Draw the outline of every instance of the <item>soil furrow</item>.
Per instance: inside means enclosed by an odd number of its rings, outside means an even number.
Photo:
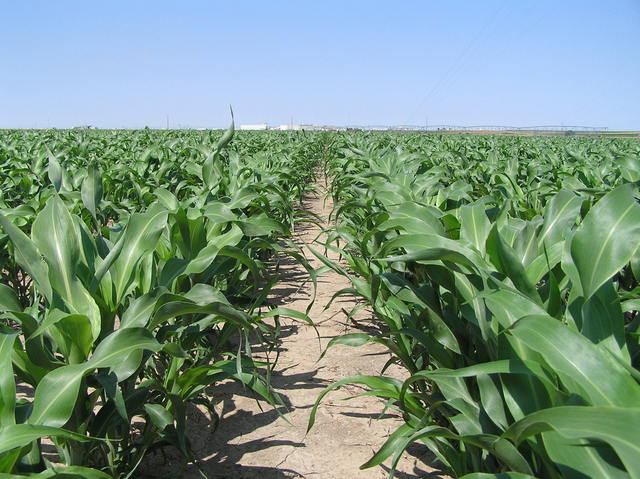
[[[259,402],[239,385],[230,383],[216,387],[216,395],[220,395],[222,419],[219,427],[212,435],[209,415],[194,409],[189,434],[197,457],[201,458],[201,466],[210,478],[258,478],[262,479],[297,478],[341,479],[346,478],[384,478],[388,476],[388,468],[383,466],[360,471],[359,466],[368,460],[403,420],[393,411],[389,410],[379,419],[384,404],[376,398],[363,397],[345,401],[347,397],[363,392],[358,386],[346,386],[328,395],[320,406],[313,429],[305,434],[311,408],[322,389],[337,380],[350,376],[379,374],[389,357],[384,347],[374,344],[358,348],[338,346],[331,349],[322,360],[318,361],[321,352],[332,338],[348,332],[360,332],[377,326],[365,309],[356,314],[356,322],[348,321],[346,314],[356,303],[354,298],[340,297],[327,308],[327,304],[337,291],[350,286],[349,280],[332,271],[318,278],[316,300],[309,313],[320,333],[320,342],[314,329],[306,324],[284,319],[278,364],[271,381],[287,406],[276,410],[264,402]],[[269,298],[278,305],[304,312],[312,298],[313,288],[311,281],[301,286],[308,276],[304,268],[295,262],[284,260],[280,267],[281,279]],[[430,476],[424,465],[429,453],[420,447],[412,447],[403,457],[397,478],[406,479]],[[326,220],[331,210],[331,202],[320,195],[307,198],[305,207]],[[301,244],[311,243],[323,231],[318,225],[304,224],[295,234],[294,240]],[[177,477],[199,477],[194,465],[183,468],[170,459],[176,468]],[[323,265],[307,250],[307,255],[313,267],[317,268]],[[392,369],[386,373],[402,377],[401,369]],[[337,259],[330,251],[329,258]],[[145,477],[170,477],[149,475]]]

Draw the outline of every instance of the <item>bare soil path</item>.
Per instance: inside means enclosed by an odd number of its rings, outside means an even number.
[[[277,411],[264,402],[260,404],[237,384],[231,383],[216,387],[216,394],[221,394],[222,421],[215,433],[211,434],[209,417],[200,411],[194,411],[190,427],[191,442],[203,469],[210,478],[269,479],[292,478],[342,479],[353,478],[383,478],[388,476],[388,468],[384,466],[359,471],[359,466],[368,460],[403,420],[392,410],[378,420],[384,404],[376,398],[365,397],[346,401],[342,399],[364,391],[358,387],[347,386],[327,396],[320,407],[313,430],[305,434],[311,408],[322,389],[336,380],[359,374],[379,374],[390,355],[379,344],[356,348],[336,346],[318,363],[321,350],[315,330],[305,324],[284,319],[281,352],[272,383],[288,406]],[[319,278],[316,300],[309,313],[320,333],[322,350],[330,339],[348,332],[358,332],[353,323],[347,324],[344,311],[351,311],[356,299],[340,298],[325,310],[327,304],[335,292],[351,285],[347,279],[333,272],[328,272]],[[301,287],[308,276],[303,267],[294,262],[285,261],[281,266],[281,280],[272,292],[271,299],[279,305],[305,312],[314,288],[310,282]],[[401,479],[415,479],[421,477],[439,477],[435,471],[426,470],[424,465],[433,461],[425,448],[413,447],[403,457],[397,477]],[[144,477],[200,478],[193,465],[178,464],[172,460],[162,465],[156,460],[157,472],[144,468]],[[332,205],[321,192],[307,199],[305,207],[327,220]],[[300,244],[311,243],[323,230],[316,225],[304,225],[296,234],[295,240]],[[364,310],[358,317],[358,327],[376,327]],[[323,266],[311,253],[306,253],[313,267]],[[403,377],[400,369],[386,373]]]

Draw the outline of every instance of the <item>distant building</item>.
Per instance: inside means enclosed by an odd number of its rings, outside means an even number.
[[[298,124],[289,124],[285,125],[281,125],[276,129],[278,129],[282,131],[293,130],[299,130],[303,129],[303,126]]]
[[[240,130],[267,130],[269,126],[265,123],[261,123],[263,124],[250,124],[240,125]]]

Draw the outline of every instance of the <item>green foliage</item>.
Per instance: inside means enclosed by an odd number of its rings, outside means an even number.
[[[270,272],[281,254],[290,255],[305,266],[314,282],[318,274],[287,236],[308,216],[300,205],[321,163],[336,206],[326,247],[340,253],[345,263],[332,262],[317,248],[309,248],[328,267],[350,278],[353,286],[335,295],[357,294],[372,307],[383,328],[383,334],[355,333],[330,342],[357,347],[374,341],[385,346],[408,374],[405,382],[381,375],[346,378],[323,391],[311,413],[310,426],[323,396],[349,382],[361,384],[402,413],[405,422],[363,467],[370,467],[392,458],[393,468],[411,442],[423,442],[453,475],[470,478],[640,477],[636,440],[640,399],[639,285],[640,275],[638,190],[640,148],[637,142],[611,139],[496,137],[296,132],[260,133],[234,132],[232,127],[224,133],[176,131],[0,131],[0,477],[130,477],[148,450],[170,444],[194,462],[185,430],[187,405],[199,404],[214,412],[210,389],[221,381],[233,379],[274,405],[280,401],[268,382],[281,315],[309,322],[307,314],[274,307],[265,299],[276,279]],[[44,437],[56,447],[56,458],[43,454]],[[256,360],[251,344],[262,344],[267,359]]]
[[[281,246],[299,220],[296,208],[310,185],[314,164],[314,139],[287,137],[284,144],[277,138],[248,138],[233,143],[233,125],[219,138],[214,132],[1,132],[0,267],[0,477],[130,477],[148,450],[170,444],[195,462],[185,431],[187,404],[199,404],[215,415],[211,386],[232,379],[274,406],[282,402],[268,383],[281,315],[311,322],[304,313],[273,307],[266,299],[276,279],[272,272],[280,255],[291,255],[311,269],[296,245]],[[58,452],[53,460],[42,452],[42,438],[49,438]],[[264,346],[261,360],[257,360],[251,350],[257,344]],[[28,391],[18,398],[16,390]]]
[[[336,225],[325,246],[339,252],[349,266],[345,268],[314,250],[325,264],[350,278],[354,286],[344,293],[355,293],[370,305],[383,325],[382,335],[352,334],[331,342],[355,347],[374,341],[386,346],[411,377],[403,382],[380,376],[345,378],[321,393],[311,413],[311,426],[322,398],[337,385],[361,383],[401,412],[406,422],[363,467],[370,467],[392,457],[394,468],[403,451],[415,440],[424,443],[454,476],[469,478],[526,478],[640,477],[637,434],[640,399],[640,359],[638,301],[638,246],[640,242],[640,209],[635,172],[640,161],[639,144],[571,138],[437,137],[349,136],[341,152],[324,166],[335,204]]]

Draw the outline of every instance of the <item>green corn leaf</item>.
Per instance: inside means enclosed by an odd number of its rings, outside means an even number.
[[[553,430],[540,433],[541,442],[549,458],[560,471],[562,477],[580,479],[584,477],[599,477],[611,479],[629,479],[629,475],[613,449],[607,444],[591,439],[585,439],[567,438]]]
[[[541,249],[541,253],[528,264],[526,268],[526,272],[530,282],[534,284],[538,283],[543,277],[559,263],[561,262],[565,244],[563,241],[552,245],[550,248],[544,249],[544,245]]]
[[[35,282],[38,290],[44,295],[47,300],[51,303],[53,295],[49,277],[49,269],[32,240],[3,215],[0,213],[0,224],[4,230],[9,236],[14,245],[15,251],[16,261],[27,273]]]
[[[175,195],[165,188],[157,188],[154,192],[160,202],[166,209],[170,211],[176,211],[179,207],[179,203]]]
[[[382,464],[386,459],[390,457],[398,451],[404,451],[411,442],[411,438],[413,430],[409,425],[403,424],[394,431],[387,439],[381,448],[366,462],[360,466],[361,470],[370,468]]]
[[[83,181],[81,189],[81,195],[82,201],[85,207],[97,221],[97,211],[100,205],[103,193],[102,179],[99,170],[95,164],[90,164],[87,175]]]
[[[402,385],[402,381],[396,379],[379,376],[369,376],[361,375],[343,379],[333,383],[322,391],[316,400],[310,414],[307,430],[307,433],[314,426],[317,409],[323,398],[331,391],[343,385],[350,384],[361,384],[367,386],[378,396],[398,399]]]
[[[279,307],[270,310],[265,313],[260,315],[260,319],[264,319],[276,316],[282,316],[291,318],[303,321],[308,324],[313,326],[314,324],[311,318],[307,314],[294,310],[290,308],[283,307]]]
[[[594,406],[616,406],[633,407],[640,403],[640,386],[623,367],[608,354],[600,349],[583,336],[550,316],[528,316],[518,321],[510,330],[511,334],[539,353],[549,365],[560,377],[570,392],[581,395]]]
[[[203,272],[214,260],[220,252],[223,247],[234,247],[239,243],[242,238],[242,232],[238,226],[233,225],[229,231],[221,235],[210,238],[206,247],[199,251],[197,256],[184,267],[184,274],[197,274]]]
[[[637,157],[635,157],[630,154],[625,154],[617,157],[616,162],[620,169],[623,178],[629,182],[634,183],[640,181],[640,162]]]
[[[143,328],[125,328],[117,331],[108,336],[100,343],[89,360],[83,363],[61,367],[50,372],[41,380],[36,389],[32,412],[28,423],[48,426],[59,427],[65,424],[70,418],[77,399],[83,377],[90,372],[97,368],[110,368],[117,376],[119,381],[127,379],[139,366],[144,350],[157,351],[161,346],[151,335],[149,331]]]
[[[404,248],[408,254],[386,257],[377,259],[377,261],[393,262],[422,261],[441,260],[464,265],[473,270],[478,270],[487,263],[473,250],[462,245],[458,242],[450,239],[435,235],[402,235],[386,243],[380,252],[382,256],[393,250],[399,248]]]
[[[120,302],[135,279],[134,273],[143,256],[155,248],[167,220],[168,211],[159,205],[151,208],[146,213],[138,213],[131,215],[122,238],[122,248],[114,262],[111,271],[113,281],[115,289],[115,298],[116,305]]]
[[[102,261],[98,260],[94,275],[90,284],[89,289],[90,293],[94,293],[107,273],[119,256],[122,251],[127,240],[126,231],[127,226],[125,226],[125,233],[122,234],[106,256]]]
[[[168,426],[173,425],[174,421],[172,414],[164,407],[159,404],[145,404],[144,408],[152,422],[152,423],[162,431]]]
[[[121,318],[120,329],[132,327],[145,327],[153,314],[159,296],[158,292],[153,292],[141,296],[132,301],[127,309]]]
[[[48,176],[55,189],[56,193],[60,191],[63,181],[63,173],[61,165],[53,155],[49,156],[48,172]]]
[[[86,365],[92,369],[109,367],[116,375],[119,382],[129,378],[139,366],[143,351],[150,351],[155,352],[161,349],[161,346],[153,336],[146,328],[131,327],[117,330],[105,338],[96,348],[93,354]]]
[[[50,372],[40,381],[36,389],[32,412],[29,418],[29,424],[56,427],[60,427],[66,423],[70,417],[77,399],[82,379],[89,368],[86,364],[76,364],[61,367]]]
[[[214,302],[203,305],[199,305],[186,299],[168,302],[159,307],[155,313],[149,327],[152,329],[169,319],[188,314],[197,314],[214,315],[227,321],[232,322],[238,326],[245,328],[251,328],[252,320],[251,316],[228,305],[220,302]]]
[[[227,206],[230,209],[242,209],[248,207],[254,200],[260,196],[253,186],[249,187],[244,187],[237,190],[232,196]]]
[[[13,373],[12,356],[12,352],[17,337],[17,333],[8,331],[0,330],[0,430],[8,426],[15,424],[15,415],[16,387]]]
[[[32,232],[33,241],[44,257],[49,267],[49,277],[53,290],[58,293],[72,313],[77,313],[85,315],[91,320],[93,338],[97,338],[100,332],[101,324],[100,312],[94,299],[77,277],[77,270],[80,259],[80,251],[79,236],[72,218],[59,196],[56,195],[48,201],[45,207],[38,215],[33,223]]]
[[[539,247],[549,249],[563,240],[572,223],[574,223],[579,213],[582,201],[578,196],[571,192],[566,190],[561,190],[548,202],[544,212],[544,221],[537,238]]]
[[[499,473],[476,473],[466,474],[459,479],[536,479],[534,476],[517,472],[503,472]]]
[[[463,206],[460,210],[460,221],[461,223],[460,238],[468,242],[476,248],[479,252],[484,254],[486,241],[491,229],[491,224],[487,216],[484,203],[477,202],[473,204]]]
[[[618,455],[632,478],[640,478],[640,443],[636,440],[637,432],[640,428],[640,407],[614,407],[562,406],[543,410],[533,413],[515,423],[504,433],[504,437],[512,439],[518,444],[529,436],[552,430],[569,439],[592,439],[604,442],[610,445]]]
[[[4,427],[0,430],[0,453],[24,446],[37,439],[44,437],[56,437],[75,440],[81,442],[87,442],[97,439],[55,427],[44,426],[28,424],[15,424]]]
[[[624,325],[625,321],[617,292],[611,282],[606,282],[593,295],[582,304],[580,321],[581,321],[580,329],[582,334],[596,344],[600,344],[616,356],[627,363],[631,363],[626,343]]]
[[[578,272],[584,296],[587,299],[597,291],[599,287],[611,278],[630,261],[640,242],[640,206],[634,198],[634,187],[630,184],[625,184],[605,195],[589,212],[582,223],[576,231],[571,244],[571,256]]]
[[[16,295],[13,289],[6,285],[0,283],[0,312],[19,312],[23,309],[20,304]]]
[[[80,466],[56,466],[40,473],[34,473],[27,476],[17,476],[20,477],[28,477],[34,479],[47,479],[51,478],[56,479],[110,479],[113,477],[99,470],[98,470]],[[16,475],[4,474],[0,474],[0,479],[16,479]]]
[[[525,295],[538,304],[542,306],[542,302],[534,284],[530,280],[523,266],[512,247],[508,245],[501,236],[495,224],[487,241],[487,249],[492,261],[498,270],[506,275],[513,283],[516,288]]]
[[[265,236],[273,234],[274,232],[279,234],[286,235],[290,234],[281,223],[264,215],[256,215],[250,217],[243,221],[237,222],[245,236],[251,237],[260,236]]]
[[[253,278],[254,282],[254,287],[257,288],[260,280],[260,274],[257,263],[248,255],[240,248],[232,246],[223,246],[217,254],[221,256],[226,256],[235,259],[241,263],[249,269]]]
[[[93,345],[92,328],[92,324],[87,316],[75,314],[73,315],[67,315],[55,323],[54,328],[60,332],[64,342],[65,356],[68,360],[69,364],[76,364],[86,360]]]

